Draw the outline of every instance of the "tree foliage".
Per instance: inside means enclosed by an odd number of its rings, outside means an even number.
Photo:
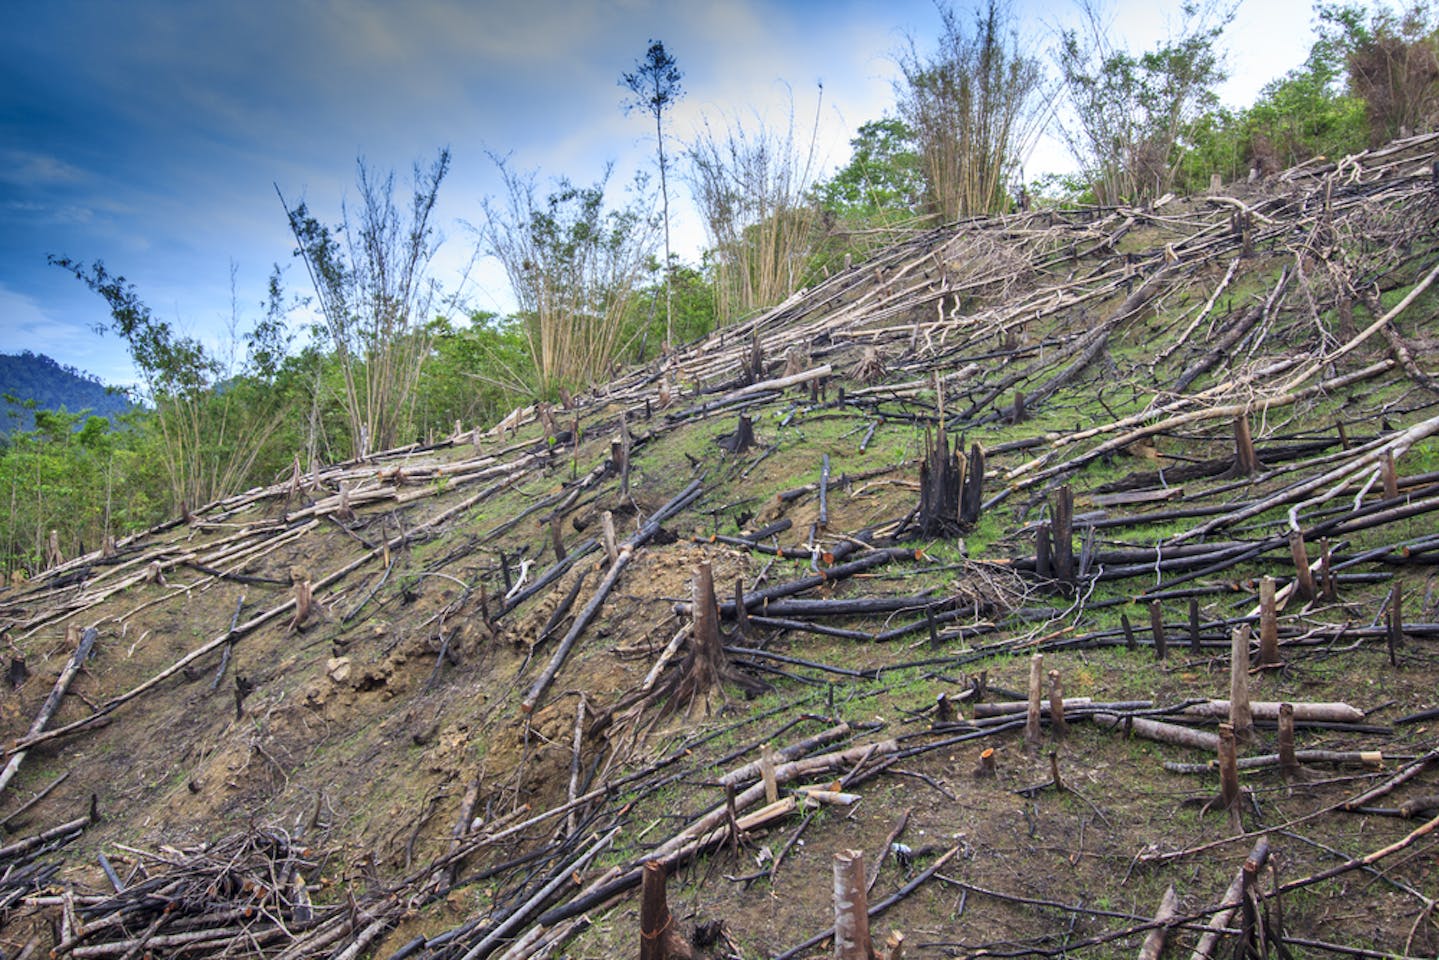
[[[551,396],[562,386],[573,387],[602,378],[625,344],[625,319],[648,260],[655,250],[658,226],[641,189],[623,206],[607,204],[609,170],[594,184],[584,188],[561,177],[555,190],[540,198],[535,175],[516,173],[500,157],[492,157],[500,170],[507,192],[502,201],[486,200],[480,236],[485,252],[496,257],[504,268],[518,307],[518,316],[531,363],[533,383],[510,382],[515,390],[531,389],[540,396]]]
[[[1321,25],[1321,40],[1337,58],[1342,57],[1350,93],[1364,102],[1371,146],[1396,138],[1434,130],[1439,123],[1439,20],[1426,0],[1415,0],[1397,11],[1385,5],[1370,10],[1366,20],[1365,9],[1354,4],[1320,3],[1317,8]]]
[[[250,332],[247,362],[238,368],[222,362],[196,338],[179,333],[170,322],[157,317],[123,276],[111,274],[100,261],[89,265],[63,257],[50,257],[50,262],[70,272],[103,298],[110,310],[110,322],[101,328],[120,334],[144,383],[143,399],[153,406],[153,425],[160,437],[159,456],[169,481],[170,505],[198,506],[234,490],[260,459],[277,427],[275,393],[267,388],[276,371],[267,359],[283,327],[279,304],[269,302],[264,319]]]
[[[816,188],[816,195],[824,211],[837,219],[862,224],[891,223],[910,219],[920,210],[926,189],[922,160],[916,145],[914,131],[900,118],[884,118],[863,123],[850,141],[851,155],[848,163]]]
[[[357,161],[358,208],[354,214],[343,204],[340,224],[332,228],[320,223],[304,202],[292,207],[279,195],[297,244],[295,255],[303,260],[311,278],[323,324],[341,370],[353,456],[362,457],[375,450],[390,448],[413,429],[414,391],[428,347],[424,330],[438,299],[437,287],[427,272],[440,242],[431,220],[450,161],[449,149],[442,149],[428,170],[415,165],[409,210],[403,219],[396,205],[393,171],[380,178],[362,159]]]
[[[1090,0],[1083,0],[1084,27],[1062,33],[1057,60],[1074,120],[1061,126],[1065,140],[1101,202],[1109,203],[1158,196],[1172,187],[1183,157],[1182,136],[1196,118],[1217,105],[1216,87],[1225,77],[1220,41],[1234,10],[1186,3],[1179,33],[1140,55],[1116,46],[1100,9]]]

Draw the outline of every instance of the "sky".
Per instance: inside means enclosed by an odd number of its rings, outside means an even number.
[[[121,340],[95,331],[109,318],[103,302],[71,275],[46,263],[47,254],[96,261],[128,279],[155,313],[220,352],[259,315],[267,275],[278,262],[290,292],[306,292],[276,188],[332,224],[354,192],[357,158],[405,183],[413,163],[428,165],[443,146],[453,154],[434,219],[444,239],[432,270],[438,281],[475,309],[503,311],[513,302],[496,263],[473,259],[482,201],[503,191],[491,153],[538,177],[542,189],[559,176],[590,184],[612,163],[615,186],[653,165],[654,129],[645,114],[625,114],[619,78],[659,38],[684,72],[685,97],[671,114],[670,135],[679,143],[693,136],[702,120],[786,123],[792,99],[799,126],[818,120],[820,158],[830,170],[844,163],[855,128],[892,110],[898,57],[911,40],[925,53],[941,24],[931,0],[191,0],[6,0],[0,7],[0,352],[35,351],[119,385],[137,379]],[[1244,0],[1226,36],[1231,77],[1220,93],[1229,105],[1247,105],[1262,85],[1302,62],[1312,40],[1310,0]],[[1151,46],[1178,25],[1180,0],[1116,0],[1109,5],[1116,36],[1133,50]],[[1073,4],[1014,0],[1025,48],[1044,55],[1058,30],[1078,17]],[[675,251],[693,262],[703,244],[699,222],[682,184],[673,191]],[[1028,159],[1027,176],[1069,167],[1062,147],[1047,141]]]

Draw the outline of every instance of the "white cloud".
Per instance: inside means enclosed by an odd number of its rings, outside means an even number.
[[[32,297],[0,282],[0,352],[17,353],[26,349],[47,355],[59,362],[98,376],[107,383],[124,386],[133,385],[136,380],[134,369],[117,340],[100,336],[84,323],[58,317]]]

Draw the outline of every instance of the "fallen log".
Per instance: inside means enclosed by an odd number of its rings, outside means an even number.
[[[701,482],[697,480],[691,482],[683,491],[653,515],[649,521],[620,547],[618,557],[596,589],[595,593],[575,618],[544,669],[527,690],[520,710],[525,714],[532,714],[581,635],[595,617],[632,557],[634,551],[645,544],[659,532],[661,524],[698,498],[702,488]]]
[[[897,559],[917,557],[913,548],[879,548],[856,560],[821,569],[819,573],[745,594],[741,602],[746,610],[765,609],[778,610],[775,606],[766,602],[808,591],[824,584],[844,579]],[[731,619],[735,618],[737,605],[735,601],[726,601],[718,605],[721,617]],[[692,615],[692,603],[674,603],[673,610],[678,616],[687,617]],[[904,598],[908,604],[913,602],[910,598]],[[821,601],[828,604],[836,601]]]
[[[74,651],[62,670],[24,739],[32,740],[44,732],[47,725],[59,707],[72,681],[90,655],[99,633],[95,627],[88,627],[82,634]],[[0,796],[13,779],[27,755],[27,749],[15,749],[0,775]]]
[[[1114,714],[1099,713],[1094,715],[1094,721],[1102,726],[1120,729],[1127,734],[1170,744],[1190,747],[1211,753],[1218,753],[1220,739],[1218,735],[1192,728],[1141,717],[1124,717]]]
[[[1364,719],[1365,713],[1350,705],[1340,702],[1294,702],[1294,720],[1299,721],[1314,721],[1336,723],[1358,723]],[[1212,700],[1207,702],[1189,706],[1182,712],[1187,716],[1227,720],[1232,707],[1229,700]],[[1281,703],[1276,701],[1251,701],[1249,705],[1251,716],[1255,719],[1278,721]]]
[[[1377,770],[1383,763],[1382,751],[1337,751],[1316,749],[1295,751],[1294,758],[1301,762],[1319,762],[1350,766],[1362,766]],[[1282,754],[1275,753],[1238,758],[1236,766],[1241,770],[1259,769],[1283,765]],[[1168,761],[1164,762],[1164,769],[1169,772],[1184,774],[1201,774],[1218,770],[1218,762],[1213,760],[1199,764]]]

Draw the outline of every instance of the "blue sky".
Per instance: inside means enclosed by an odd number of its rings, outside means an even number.
[[[481,200],[501,191],[488,151],[509,155],[517,168],[589,183],[612,161],[617,185],[652,161],[653,141],[644,117],[623,114],[618,76],[642,54],[650,38],[662,39],[685,73],[686,98],[674,114],[673,134],[685,140],[702,118],[759,112],[783,121],[791,89],[803,122],[814,116],[816,85],[822,81],[821,153],[831,167],[846,160],[848,138],[860,123],[881,116],[893,102],[894,57],[912,35],[922,49],[940,25],[932,0],[471,0],[128,0],[8,0],[0,6],[0,353],[32,349],[120,384],[135,379],[121,342],[92,332],[107,317],[101,300],[63,271],[45,264],[47,253],[95,261],[127,277],[154,311],[217,347],[229,338],[232,263],[242,330],[255,315],[273,262],[290,268],[292,246],[273,184],[330,221],[353,190],[356,157],[402,175],[448,145],[454,158],[437,213],[445,241],[435,267],[442,284],[456,286],[476,243],[463,222],[479,220]],[[1262,84],[1301,62],[1312,38],[1308,0],[1246,0],[1228,36],[1232,79],[1223,92],[1230,103],[1247,103]],[[1122,0],[1112,5],[1116,30],[1136,46],[1149,46],[1178,16],[1179,0]],[[1047,47],[1055,28],[1076,16],[1073,6],[1021,0],[1014,7],[1033,49]],[[464,296],[478,309],[503,309],[510,300],[498,268],[482,262],[470,273]],[[690,259],[699,252],[700,230],[681,187],[676,200],[676,247]],[[1046,143],[1027,165],[1031,175],[1066,165],[1062,149]],[[287,284],[301,293],[302,271],[288,269]]]

